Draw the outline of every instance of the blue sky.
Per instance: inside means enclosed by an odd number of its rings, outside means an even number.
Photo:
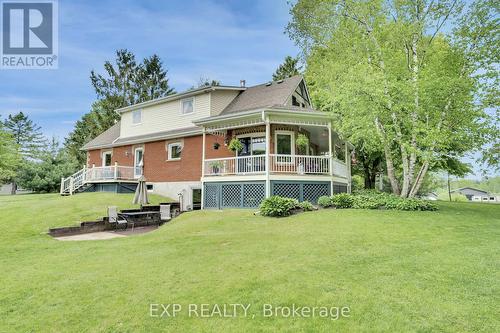
[[[44,134],[49,137],[55,136],[62,141],[79,118],[90,109],[90,105],[96,98],[89,79],[90,70],[103,71],[103,61],[113,60],[117,49],[126,48],[132,51],[139,60],[155,53],[159,55],[168,71],[171,85],[179,92],[196,84],[201,76],[219,80],[224,84],[237,85],[240,79],[244,79],[251,85],[267,81],[286,55],[297,55],[299,50],[283,32],[289,18],[289,8],[285,0],[252,0],[246,1],[212,0],[201,1],[106,0],[96,1],[60,0],[59,5],[59,70],[0,70],[0,120],[9,114],[23,111],[42,127]]]
[[[200,1],[88,1],[61,0],[59,4],[59,70],[0,70],[0,118],[5,118],[8,114],[23,111],[41,126],[45,135],[58,137],[61,141],[72,128],[75,121],[88,111],[92,102],[96,97],[89,79],[91,69],[103,72],[103,61],[114,59],[115,50],[125,48],[131,50],[139,60],[155,53],[159,55],[168,71],[169,82],[178,92],[195,85],[201,76],[219,80],[226,84],[239,84],[239,79],[246,79],[248,85],[269,81],[272,73],[286,55],[296,55],[299,51],[283,32],[289,17],[286,1],[257,0],[253,1],[224,1],[220,0]]]

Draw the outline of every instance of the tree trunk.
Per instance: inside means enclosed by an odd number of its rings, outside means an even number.
[[[387,173],[391,186],[393,194],[398,195],[400,195],[400,191],[399,184],[396,178],[395,174],[395,170],[391,154],[389,149],[386,145],[386,147],[384,147],[384,151],[386,159]]]
[[[387,141],[384,129],[378,118],[375,120],[375,124],[379,134],[380,134],[384,148],[384,153],[386,161],[386,165],[387,173],[391,186],[393,194],[398,195],[400,194],[399,184],[395,175],[395,170],[389,145]]]
[[[429,162],[425,161],[427,162],[424,162],[416,178],[413,186],[410,192],[408,197],[412,198],[413,197],[417,194],[422,184],[428,170],[429,166]]]
[[[14,180],[12,183],[11,191],[11,195],[15,195],[17,192],[17,184]]]

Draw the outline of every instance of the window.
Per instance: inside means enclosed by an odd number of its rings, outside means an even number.
[[[168,160],[178,160],[181,158],[182,144],[180,143],[172,143],[168,145]]]
[[[276,132],[275,145],[275,149],[277,154],[290,155],[294,154],[294,147],[293,132]]]
[[[154,190],[154,185],[152,184],[146,184],[146,187],[148,191],[150,191]]]
[[[237,152],[237,156],[261,155],[265,154],[266,148],[266,139],[264,133],[253,133],[255,134],[250,134],[238,136],[239,141],[242,143],[243,147],[242,151]]]
[[[134,176],[135,178],[139,178],[143,173],[143,168],[144,164],[143,157],[144,153],[142,148],[135,148],[134,155]]]
[[[296,96],[292,95],[292,105],[295,106],[300,106],[300,104],[297,100]]]
[[[102,161],[102,166],[111,166],[112,162],[112,152],[110,151],[106,151],[108,152],[103,152]]]
[[[185,99],[181,100],[181,113],[184,114],[189,114],[194,112],[194,98],[187,98],[189,99]]]
[[[135,124],[140,124],[142,121],[142,110],[134,110],[132,113],[132,123]]]

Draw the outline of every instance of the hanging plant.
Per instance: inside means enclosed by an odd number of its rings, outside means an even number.
[[[236,138],[232,138],[230,142],[229,141],[228,149],[234,152],[239,152],[243,149],[243,145],[240,141],[240,140]]]
[[[309,139],[306,135],[302,134],[298,134],[298,135],[295,142],[298,149],[301,154],[305,153],[307,148],[309,145]]]

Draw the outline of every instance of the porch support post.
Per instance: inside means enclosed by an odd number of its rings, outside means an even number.
[[[351,161],[349,149],[348,144],[345,140],[344,144],[345,146],[345,159],[347,174],[346,176],[347,180],[347,189],[348,193],[351,193]]]
[[[265,122],[266,124],[266,151],[265,160],[266,168],[265,166],[266,176],[266,198],[271,197],[270,174],[271,165],[270,160],[270,140],[271,132],[270,125],[269,116],[266,116]]]
[[[206,130],[204,126],[202,129],[202,157],[201,176],[201,209],[204,209],[204,185],[203,180],[205,173],[205,156],[206,136]]]
[[[114,168],[114,179],[116,180],[118,177],[118,162],[115,161]]]
[[[328,130],[328,136],[329,142],[328,140],[329,148],[329,171],[331,180],[330,181],[330,194],[333,195],[333,163],[332,144],[332,135],[331,122],[329,122],[327,126]]]

